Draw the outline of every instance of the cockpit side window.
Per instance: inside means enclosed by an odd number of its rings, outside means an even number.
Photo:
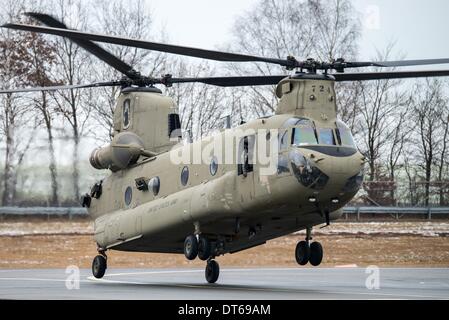
[[[287,149],[288,147],[288,139],[289,141],[288,134],[289,130],[281,130],[279,133],[279,143],[280,151],[283,151]]]
[[[352,135],[350,130],[348,126],[341,121],[337,121],[336,124],[337,128],[336,129],[336,134],[339,144],[343,146],[346,146],[355,148],[356,146]]]
[[[329,128],[319,128],[318,130],[319,134],[319,138],[320,144],[327,145],[336,145],[335,139],[333,133],[333,129]]]

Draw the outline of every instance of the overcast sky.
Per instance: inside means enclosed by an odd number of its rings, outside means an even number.
[[[391,41],[396,41],[396,54],[403,53],[409,59],[420,59],[449,57],[449,1],[445,0],[354,0],[354,4],[362,16],[363,26],[363,38],[361,42],[360,60],[368,59],[375,56],[375,48],[382,49]],[[151,10],[158,26],[164,26],[169,37],[170,43],[212,49],[222,46],[231,39],[230,31],[235,20],[238,16],[256,4],[259,0],[228,0],[224,1],[210,0],[147,0],[147,5]],[[81,158],[86,160],[93,147],[91,143],[87,143],[82,146]],[[71,146],[63,141],[57,141],[59,151],[67,147],[67,151],[58,154],[70,154]],[[449,68],[448,64],[443,68]],[[61,163],[63,159],[57,159]]]
[[[405,54],[408,59],[449,57],[449,42],[448,38],[449,26],[449,1],[445,0],[354,0],[353,2],[357,9],[361,12],[363,25],[363,39],[361,43],[361,59],[367,59],[375,56],[375,48],[382,49],[391,41],[396,41],[396,55]],[[259,1],[255,0],[230,0],[222,1],[200,0],[147,0],[149,5],[158,24],[164,25],[172,43],[208,48],[215,48],[223,45],[230,37],[230,32],[233,22],[238,15],[254,6]]]

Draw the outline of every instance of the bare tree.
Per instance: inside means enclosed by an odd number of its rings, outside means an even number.
[[[227,110],[225,103],[225,89],[202,84],[190,83],[175,85],[166,91],[174,100],[179,109],[183,130],[190,132],[193,138],[197,139],[209,133],[213,130],[217,128],[224,111]],[[196,64],[187,65],[184,60],[180,59],[175,62],[172,62],[171,65],[177,76],[199,77],[212,74],[215,72],[208,63]]]
[[[107,34],[147,40],[160,38],[160,36],[155,29],[150,10],[145,5],[144,1],[140,0],[125,2],[118,0],[94,3],[93,7],[95,14],[95,19],[92,20],[92,28],[97,32]],[[105,45],[106,49],[117,57],[136,69],[150,76],[158,76],[165,64],[166,54],[146,50],[123,46],[109,45]],[[115,101],[122,88],[116,87],[94,89],[96,98],[91,101],[92,110],[95,117],[93,117],[104,130],[98,130],[97,125],[91,133],[100,138],[110,136],[97,132],[107,133],[111,132],[113,121],[112,117],[115,106]],[[114,69],[100,62],[93,65],[93,71],[97,79],[106,80],[113,80],[120,79],[123,75]]]
[[[443,85],[441,80],[435,79],[425,79],[427,80],[417,82],[414,92],[413,105],[414,116],[413,119],[416,129],[417,140],[415,140],[417,148],[416,155],[419,167],[424,171],[422,175],[425,189],[424,198],[425,206],[429,205],[431,195],[430,191],[434,168],[435,163],[441,163],[441,159],[445,157],[447,145],[447,125],[446,118],[448,114],[448,102],[443,93]],[[442,175],[437,177],[441,182],[444,169],[444,159],[440,169]]]
[[[438,172],[439,194],[439,205],[443,206],[448,204],[449,182],[449,158],[448,154],[449,144],[449,113],[448,102],[446,99],[446,108],[442,111],[441,115],[442,133],[442,141],[437,166],[438,164]]]
[[[10,205],[14,203],[16,194],[16,187],[18,171],[30,146],[33,136],[33,131],[36,126],[30,105],[25,102],[21,95],[17,94],[7,94],[1,96],[0,115],[0,131],[5,143],[5,152],[3,176],[3,190],[2,201],[3,205]],[[18,34],[9,30],[1,29],[0,34],[0,82],[3,88],[13,88],[23,84],[22,78],[27,74],[27,68],[31,60],[22,37]],[[2,20],[7,20],[11,21],[18,18],[23,9],[23,2],[19,1],[8,1],[5,5],[5,9],[2,13]],[[27,131],[31,128],[31,132]]]
[[[351,60],[356,56],[359,37],[360,24],[354,8],[349,0],[335,0],[329,1],[311,0],[278,1],[274,0],[261,0],[249,11],[241,15],[237,20],[233,29],[234,39],[231,50],[239,52],[283,59],[290,55],[296,56],[299,60],[313,57],[319,60],[331,60],[342,57]],[[262,116],[273,113],[277,100],[274,93],[275,87],[252,87],[243,89],[246,93],[245,108],[251,110],[253,116]],[[230,65],[229,72],[236,73],[241,75],[256,74],[268,75],[286,73],[281,67],[269,64],[257,63],[243,65],[234,63]],[[344,84],[346,96],[339,104],[344,113],[352,113],[347,108],[353,108],[357,105],[350,102],[352,84]],[[348,102],[348,107],[343,103]]]
[[[409,121],[410,110],[408,108],[409,100],[403,98],[397,101],[401,104],[401,100],[406,103],[397,105],[397,111],[394,116],[397,121],[394,128],[389,142],[384,154],[386,154],[385,161],[386,159],[386,164],[389,174],[388,174],[391,185],[390,194],[390,198],[393,205],[397,205],[397,196],[396,192],[397,184],[397,172],[399,168],[404,166],[403,159],[404,151],[409,142],[409,137],[412,131]]]
[[[87,121],[91,112],[91,105],[86,102],[92,97],[81,90],[72,90],[59,91],[53,95],[54,100],[57,106],[56,110],[68,124],[72,132],[73,146],[73,169],[72,173],[74,194],[74,198],[79,199],[80,196],[79,183],[80,174],[79,169],[79,145],[87,124]],[[54,78],[61,82],[69,85],[85,83],[91,80],[91,65],[90,56],[85,53],[85,51],[69,40],[65,38],[52,38],[54,46],[56,50],[56,60]],[[61,19],[69,26],[73,28],[80,29],[87,23],[88,9],[85,2],[78,0],[73,0],[67,1],[59,0],[55,5],[55,12],[60,20]]]
[[[390,152],[389,148],[391,139],[397,134],[396,127],[397,121],[399,117],[403,112],[402,108],[406,106],[408,96],[403,92],[397,90],[402,81],[399,80],[374,80],[376,81],[359,82],[358,85],[360,89],[359,102],[360,106],[359,111],[360,116],[357,122],[357,131],[360,132],[359,139],[359,145],[366,156],[369,169],[368,175],[371,182],[375,180],[380,173],[376,171],[384,148],[387,148],[386,152]],[[377,56],[375,60],[383,60],[388,59],[392,51],[394,45],[391,44],[386,48],[384,53],[378,52]]]
[[[23,42],[31,59],[28,68],[28,72],[24,75],[23,82],[32,86],[47,86],[56,84],[50,77],[50,71],[54,64],[56,59],[54,46],[40,35],[36,33],[25,33],[23,36]],[[46,92],[40,92],[34,96],[32,102],[34,106],[39,112],[41,121],[47,133],[48,143],[48,148],[50,159],[49,164],[49,168],[51,180],[51,192],[50,205],[59,205],[57,170],[55,152],[53,127],[54,111],[51,105],[51,101]]]
[[[331,61],[339,58],[343,58],[350,60],[355,58],[358,50],[358,42],[360,35],[360,23],[351,1],[343,0],[333,0],[329,1],[317,0],[308,0],[308,6],[309,14],[312,18],[312,24],[315,30],[312,48],[313,48],[313,55],[318,59],[325,61]]]
[[[408,184],[408,191],[409,203],[413,206],[417,204],[418,203],[417,184],[417,178],[418,174],[416,168],[413,164],[412,158],[410,154],[404,154],[404,169],[407,176]]]

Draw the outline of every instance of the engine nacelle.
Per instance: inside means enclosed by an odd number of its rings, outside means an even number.
[[[96,149],[91,153],[90,162],[93,167],[97,169],[109,169],[112,171],[116,171],[127,168],[131,165],[136,163],[141,154],[144,149],[144,145],[142,139],[132,132],[121,132],[123,133],[116,134],[110,144],[104,147]]]

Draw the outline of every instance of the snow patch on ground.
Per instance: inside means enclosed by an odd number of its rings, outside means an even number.
[[[40,222],[0,222],[0,236],[18,236],[41,235],[86,235],[93,234],[93,222],[82,222],[58,221],[56,222],[52,221]]]
[[[314,235],[387,235],[394,236],[413,235],[429,237],[449,236],[449,222],[427,221],[404,222],[402,221],[392,221],[390,222],[339,222],[333,223],[328,227],[322,229],[315,227],[313,231]],[[49,221],[27,222],[18,221],[10,222],[0,222],[0,236],[21,236],[44,235],[89,235],[93,234],[93,222],[89,221],[76,222],[68,221]],[[296,234],[305,234],[305,231],[301,231]]]
[[[392,222],[351,222],[353,223],[340,222],[334,223],[330,226],[322,229],[318,228],[314,229],[314,234],[321,235],[415,235],[429,237],[449,236],[449,223],[432,221],[418,222],[410,222],[394,221]],[[300,234],[305,233],[302,230]]]

